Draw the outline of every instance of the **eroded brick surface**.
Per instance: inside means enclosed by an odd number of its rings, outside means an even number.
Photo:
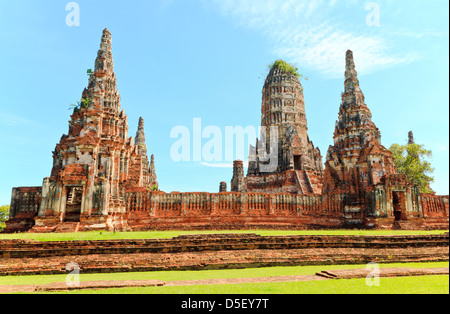
[[[270,71],[266,79],[262,93],[262,106],[261,124],[263,128],[261,138],[251,152],[249,159],[249,166],[247,178],[247,191],[265,193],[320,194],[322,187],[323,165],[320,150],[314,146],[307,133],[308,129],[306,115],[303,88],[298,77],[288,71],[284,71],[280,66],[274,66]],[[277,163],[273,169],[266,169],[270,162],[260,153],[268,151],[275,148]],[[277,132],[277,138],[272,138],[276,135],[271,133],[271,128],[275,128]]]
[[[66,264],[77,263],[84,273],[108,272],[128,272],[168,270],[184,270],[241,268],[271,266],[348,264],[366,264],[370,262],[385,263],[404,262],[449,261],[448,235],[424,236],[373,237],[355,236],[310,236],[264,237],[249,234],[247,235],[228,235],[184,236],[171,239],[147,240],[87,241],[64,242],[0,241],[1,254],[0,259],[0,275],[51,274],[62,274],[66,272]]]

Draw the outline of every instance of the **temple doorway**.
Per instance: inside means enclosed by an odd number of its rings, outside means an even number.
[[[295,155],[294,158],[294,170],[302,170],[302,163],[301,156],[299,155]]]
[[[406,220],[406,192],[400,191],[393,191],[392,194],[395,221]]]
[[[80,222],[81,210],[82,201],[83,195],[83,187],[68,187],[67,190],[67,197],[65,217],[64,221],[67,222]]]

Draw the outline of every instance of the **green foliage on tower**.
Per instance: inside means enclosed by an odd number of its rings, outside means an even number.
[[[268,66],[269,70],[271,70],[274,68],[278,68],[282,71],[288,73],[290,73],[294,75],[298,78],[303,78],[306,80],[308,79],[299,73],[299,69],[297,67],[282,60],[277,60]]]
[[[80,110],[84,110],[89,108],[89,106],[92,102],[92,99],[88,98],[86,99],[81,99],[81,101],[77,101],[77,105],[71,104],[69,110],[73,108],[74,110],[74,112],[79,112]]]

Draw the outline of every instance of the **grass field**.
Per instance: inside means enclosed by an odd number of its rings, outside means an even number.
[[[30,233],[16,234],[0,234],[0,240],[5,239],[29,239],[41,241],[63,241],[86,240],[109,240],[132,239],[164,239],[171,238],[182,235],[197,234],[217,234],[236,233],[234,234],[251,233],[263,236],[276,236],[299,235],[375,235],[414,235],[441,234],[445,232],[441,230],[423,231],[393,230],[303,230],[299,231],[291,230],[237,230],[235,231],[159,231],[137,232],[119,232],[115,233],[103,231],[104,232],[82,232],[78,233],[46,234],[34,234]]]
[[[313,275],[318,272],[326,270],[347,269],[358,269],[365,268],[367,265],[319,265],[317,266],[301,266],[279,267],[270,267],[242,269],[216,270],[186,271],[167,271],[127,273],[93,274],[80,274],[80,281],[84,282],[89,281],[126,280],[153,280],[170,281],[193,280],[209,279],[228,278],[248,278],[261,277],[284,276],[309,275]],[[46,275],[42,276],[32,276],[0,277],[0,285],[41,285],[56,282],[65,282],[66,275]],[[450,267],[448,262],[434,262],[432,263],[402,263],[380,264],[380,268],[395,267],[424,268],[431,268]]]
[[[140,294],[144,293],[157,294],[225,294],[265,294],[280,293],[284,294],[309,293],[317,293],[321,294],[332,293],[377,293],[395,293],[399,294],[422,293],[449,293],[449,276],[424,276],[422,277],[380,278],[380,287],[370,287],[366,285],[365,280],[358,279],[303,282],[221,285],[174,287],[127,288],[119,289],[109,289],[93,291],[79,291],[70,293],[127,293]],[[80,274],[80,281],[147,280],[176,281],[227,278],[244,278],[303,275],[312,275],[320,271],[338,269],[358,269],[365,268],[365,265],[329,265],[325,266],[270,267],[266,268],[219,270],[191,271],[170,271],[135,273],[95,274]],[[58,282],[65,282],[66,275],[51,275],[44,276],[0,277],[0,285],[43,285]],[[433,268],[444,267],[449,267],[449,263],[407,263],[403,264],[381,264],[380,268],[387,267]]]
[[[224,285],[207,285],[179,287],[159,287],[137,288],[109,289],[93,291],[64,292],[67,294],[449,294],[449,276],[424,276],[422,277],[413,277],[381,278],[380,285],[371,287],[367,285],[365,279],[334,280],[322,281],[295,282],[275,283],[263,283]]]

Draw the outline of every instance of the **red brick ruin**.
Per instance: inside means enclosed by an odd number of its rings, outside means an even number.
[[[81,105],[76,107],[69,123],[69,134],[63,136],[53,152],[53,167],[50,177],[44,179],[42,187],[21,187],[13,188],[10,215],[5,232],[59,232],[99,230],[122,230],[126,231],[182,229],[243,229],[266,228],[276,229],[361,228],[448,229],[449,197],[421,193],[418,187],[409,183],[405,175],[396,173],[393,156],[381,143],[381,134],[371,119],[371,114],[359,85],[352,52],[348,50],[346,57],[345,88],[334,135],[334,144],[328,150],[324,167],[319,149],[315,148],[307,133],[307,124],[302,86],[297,76],[276,66],[270,70],[263,89],[261,125],[266,129],[261,135],[269,144],[272,129],[277,129],[277,165],[268,172],[260,148],[262,140],[251,151],[248,173],[245,178],[243,162],[237,160],[234,164],[231,192],[227,192],[227,183],[220,182],[220,193],[166,193],[159,190],[155,169],[154,155],[148,158],[144,129],[144,119],[140,119],[135,139],[128,137],[128,124],[127,117],[121,107],[113,66],[111,47],[111,33],[105,28],[93,72],[90,76],[88,87],[83,91]]]
[[[266,79],[263,91],[261,125],[265,130],[262,135],[266,143],[266,147],[271,145],[271,127],[277,131],[278,155],[273,157],[277,158],[276,171],[264,171],[265,162],[261,160],[261,144],[258,140],[257,147],[251,152],[247,182],[249,192],[266,193],[287,193],[308,195],[313,194],[320,194],[322,189],[323,173],[322,157],[319,151],[309,139],[303,92],[303,88],[297,76],[289,72],[285,72],[275,65],[270,71]]]

